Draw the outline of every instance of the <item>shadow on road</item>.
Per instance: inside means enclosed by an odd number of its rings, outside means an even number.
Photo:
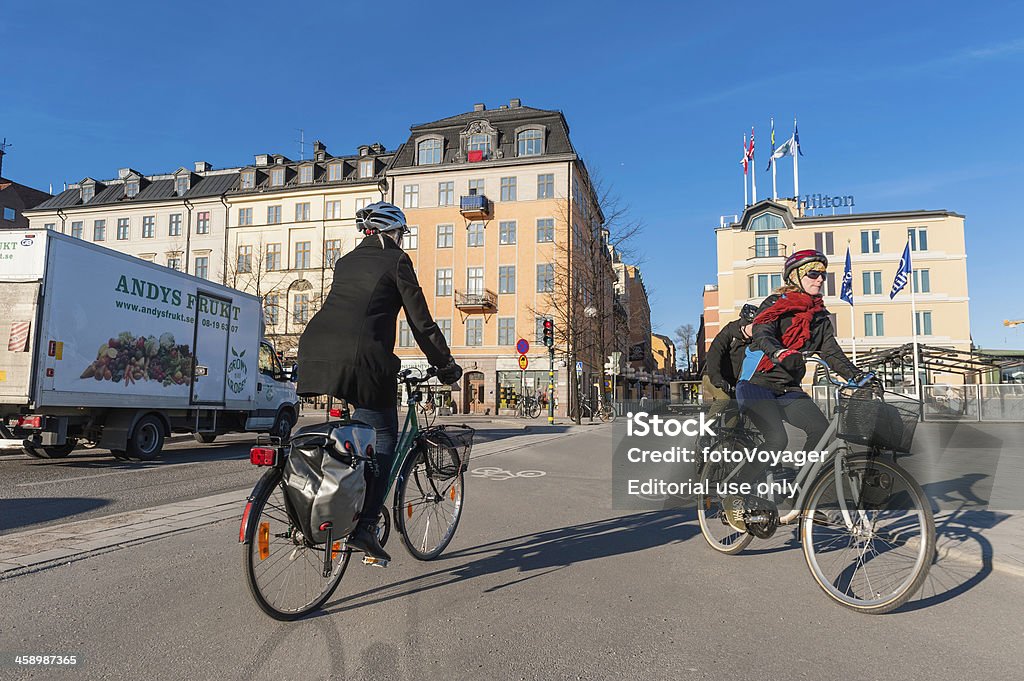
[[[44,497],[0,500],[0,532],[51,521],[98,509],[111,504],[111,500],[94,498]]]

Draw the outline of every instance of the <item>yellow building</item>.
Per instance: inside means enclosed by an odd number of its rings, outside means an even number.
[[[716,231],[718,274],[717,289],[705,288],[705,336],[708,346],[721,327],[739,316],[740,308],[747,303],[758,304],[782,283],[782,270],[786,257],[797,250],[815,248],[825,253],[830,261],[825,290],[825,303],[832,315],[840,346],[852,356],[855,342],[858,353],[904,345],[913,339],[910,284],[892,300],[889,295],[908,238],[912,250],[918,343],[969,351],[971,345],[963,216],[950,211],[912,211],[819,216],[805,216],[795,202],[765,200],[748,207],[738,221],[720,226]],[[839,298],[847,246],[851,252],[854,304],[851,321],[851,307]],[[927,382],[960,380],[937,373],[926,378]]]

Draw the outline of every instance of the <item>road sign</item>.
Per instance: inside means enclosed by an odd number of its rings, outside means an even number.
[[[530,347],[529,343],[526,339],[520,338],[517,342],[516,349],[519,354],[524,355],[528,353]]]
[[[528,366],[528,359],[526,355],[519,355],[519,366],[521,370],[526,370]]]
[[[578,374],[582,374],[583,372],[583,362],[581,361],[577,361],[576,364],[576,373]]]

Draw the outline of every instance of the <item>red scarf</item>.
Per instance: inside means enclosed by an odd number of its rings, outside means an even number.
[[[792,314],[792,322],[783,335],[781,341],[785,348],[797,351],[801,349],[809,339],[811,334],[810,324],[816,313],[825,309],[822,296],[812,296],[803,292],[789,292],[778,298],[773,305],[758,315],[753,321],[754,325],[772,322],[787,314]],[[757,371],[767,371],[776,366],[767,353],[760,361],[757,367]]]

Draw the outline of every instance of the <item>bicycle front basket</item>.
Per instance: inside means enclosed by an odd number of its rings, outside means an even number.
[[[904,399],[893,402],[885,402],[875,396],[867,389],[854,390],[850,395],[841,393],[838,401],[839,423],[839,436],[849,442],[887,450],[909,453],[920,414],[920,404],[914,401]]]
[[[467,469],[475,430],[467,426],[440,425],[425,429],[420,434],[419,438],[426,451],[427,472],[430,477],[441,480],[451,479]]]

